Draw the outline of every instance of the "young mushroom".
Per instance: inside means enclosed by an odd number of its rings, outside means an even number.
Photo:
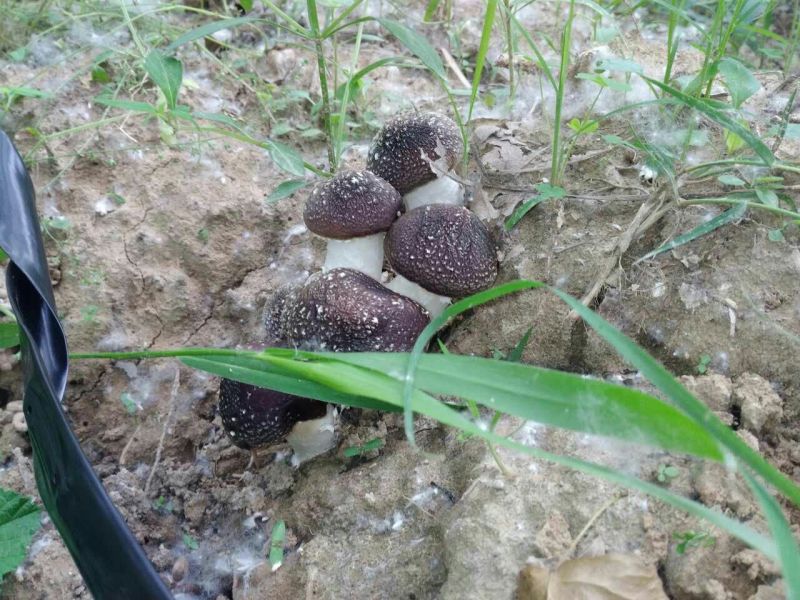
[[[409,351],[429,320],[429,315],[424,308],[412,300],[390,290],[365,274],[351,269],[334,269],[328,272],[313,274],[306,284],[280,299],[277,308],[273,303],[266,311],[267,329],[280,335],[283,343],[296,347],[327,351],[357,352],[362,351]]]
[[[293,450],[293,463],[299,464],[329,450],[335,442],[335,413],[331,405],[312,399],[300,397],[223,378],[219,388],[219,410],[226,433],[236,446],[251,451],[251,457],[248,468],[254,463],[256,449],[287,441]]]
[[[463,142],[457,125],[446,116],[430,113],[405,113],[387,122],[374,139],[368,153],[367,168],[391,184],[403,196],[407,211],[428,204],[463,204],[463,190],[460,184],[449,176],[463,152]]]
[[[467,296],[490,287],[497,276],[498,268],[496,250],[489,230],[474,214],[464,207],[445,205],[428,205],[410,211],[398,219],[389,231],[385,243],[386,257],[397,275],[386,287],[421,303],[435,318],[450,302],[450,298]]]
[[[328,239],[323,272],[342,267],[351,268],[365,273],[376,280],[380,278],[383,264],[383,241],[385,233],[397,217],[402,207],[402,198],[394,188],[381,178],[368,171],[343,171],[317,185],[307,200],[304,213],[305,224],[312,232]]]

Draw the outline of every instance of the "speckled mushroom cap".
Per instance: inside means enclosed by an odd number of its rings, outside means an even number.
[[[240,448],[249,449],[265,446],[281,442],[298,422],[320,418],[326,415],[327,407],[324,402],[283,393],[224,378],[220,381],[219,396],[219,410],[224,428],[233,443]]]
[[[389,263],[396,272],[431,292],[448,297],[463,297],[488,288],[495,280],[498,268],[496,251],[492,237],[486,226],[467,208],[448,205],[426,205],[408,212],[394,223],[385,240],[385,250]]]
[[[334,269],[328,272],[314,274],[303,287],[294,291],[291,298],[284,298],[282,311],[267,310],[267,319],[279,319],[278,327],[275,323],[267,324],[268,329],[279,329],[285,343],[293,346],[318,350],[353,352],[360,351],[409,351],[429,320],[429,313],[414,301],[388,289],[367,275],[351,269]]]
[[[436,179],[437,175],[431,170],[430,161],[436,161],[443,158],[446,163],[446,171],[455,165],[463,151],[462,139],[458,128],[454,121],[442,115],[430,113],[404,113],[388,121],[374,139],[368,153],[367,168],[390,184],[399,192],[404,195],[415,188]]]
[[[304,213],[305,224],[311,231],[323,237],[335,239],[347,239],[369,235],[386,231],[398,216],[402,206],[402,199],[398,192],[384,180],[369,171],[342,171],[331,178],[316,185],[306,203]]]

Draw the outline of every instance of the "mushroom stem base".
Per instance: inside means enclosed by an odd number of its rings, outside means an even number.
[[[292,464],[296,466],[326,452],[335,446],[336,441],[335,426],[335,410],[332,405],[328,405],[326,415],[320,418],[296,423],[286,439],[293,450]]]
[[[322,270],[326,272],[338,268],[350,268],[364,273],[376,280],[380,280],[384,260],[383,243],[385,233],[381,233],[345,240],[328,239],[326,258]]]
[[[464,204],[464,193],[461,185],[457,182],[446,175],[444,175],[436,179],[414,189],[403,197],[407,211],[410,211],[418,207],[430,204],[446,204],[460,206]]]
[[[441,296],[428,291],[419,285],[407,279],[401,275],[397,275],[385,286],[395,292],[413,300],[427,309],[430,314],[432,319],[436,318],[451,302],[450,297]]]

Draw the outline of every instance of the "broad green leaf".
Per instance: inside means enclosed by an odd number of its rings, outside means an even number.
[[[265,144],[269,155],[278,167],[293,175],[300,176],[305,175],[305,168],[303,159],[294,149],[287,145],[273,140],[268,140]]]
[[[0,263],[4,262],[8,257],[8,255],[1,247],[0,249]]]
[[[800,546],[795,538],[790,524],[784,515],[779,504],[769,493],[758,480],[745,471],[743,475],[760,505],[773,536],[777,549],[785,586],[788,593],[788,598],[795,600],[800,599]]]
[[[727,174],[722,174],[717,178],[720,183],[731,186],[738,187],[746,185],[746,182],[739,178],[733,175]]]
[[[741,203],[727,210],[706,222],[694,228],[690,231],[684,234],[678,236],[646,254],[637,260],[634,264],[638,263],[656,256],[664,252],[671,250],[705,235],[728,223],[736,221],[743,217],[747,208],[746,204]]]
[[[598,69],[621,72],[642,73],[643,69],[639,64],[633,61],[625,59],[613,57],[599,59],[596,64]]]
[[[239,4],[245,12],[248,12],[252,10],[253,4],[253,0],[239,0]]]
[[[6,574],[16,569],[25,558],[32,536],[40,526],[40,509],[33,503],[31,499],[20,495],[13,491],[0,488],[0,580]]]
[[[18,346],[20,342],[19,333],[19,328],[17,323],[12,321],[11,322],[5,321],[0,323],[0,349],[11,348]]]
[[[158,114],[158,110],[152,105],[147,103],[125,100],[121,100],[109,97],[99,96],[100,97],[95,97],[93,101],[99,104],[115,108],[154,115]]]
[[[467,121],[471,120],[472,113],[477,96],[481,77],[486,57],[491,39],[491,34],[497,8],[497,0],[487,0],[487,6],[484,15],[484,20],[481,38],[474,71],[473,75],[469,107]]]
[[[167,55],[173,52],[180,46],[193,41],[204,38],[218,31],[226,29],[233,29],[242,25],[253,22],[258,20],[258,17],[239,17],[214,21],[186,32],[179,37],[166,47],[164,51]],[[243,5],[240,1],[245,10],[251,10]]]
[[[181,62],[175,58],[166,56],[158,50],[152,50],[147,56],[144,63],[145,70],[153,81],[159,88],[162,92],[166,100],[168,108],[172,109],[176,109],[178,95],[183,77],[183,67]]]
[[[385,19],[378,19],[379,23],[393,35],[429,69],[440,79],[445,80],[446,76],[442,61],[437,52],[429,43],[426,38],[417,32],[396,21]]]
[[[733,106],[737,108],[741,106],[744,102],[759,90],[761,86],[759,82],[747,68],[738,61],[729,57],[725,57],[719,61],[718,70],[722,76],[726,87],[728,89]]]
[[[661,82],[647,77],[642,77],[647,81],[684,104],[704,114],[725,128],[739,136],[764,162],[768,166],[772,166],[775,160],[771,150],[756,136],[740,124],[736,120],[713,105],[708,101],[690,96],[683,92]]]
[[[309,185],[309,182],[303,179],[294,179],[292,180],[288,180],[281,183],[268,195],[266,199],[268,203],[273,203],[290,196],[299,190]]]
[[[779,204],[779,200],[778,196],[774,190],[767,188],[756,187],[754,190],[758,198],[761,203],[767,206],[777,207]]]

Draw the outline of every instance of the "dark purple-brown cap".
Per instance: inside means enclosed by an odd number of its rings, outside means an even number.
[[[324,402],[283,393],[224,378],[220,381],[219,396],[219,410],[225,431],[236,446],[245,449],[250,449],[282,442],[297,422],[320,418],[326,415],[327,406]]]
[[[379,233],[387,230],[397,217],[402,207],[402,199],[398,192],[388,183],[369,171],[342,171],[331,178],[316,185],[305,204],[304,221],[309,230],[325,238],[340,239],[349,239]]]
[[[409,351],[429,320],[429,313],[417,303],[388,289],[367,275],[351,269],[334,269],[328,272],[314,274],[304,286],[295,292],[290,302],[284,302],[282,311],[267,312],[267,318],[279,319],[279,326],[267,324],[268,328],[280,330],[286,344],[298,347],[319,350],[351,352],[366,351]]]
[[[442,171],[450,170],[457,162],[463,151],[463,144],[459,129],[454,121],[442,115],[431,113],[404,113],[388,121],[374,139],[368,153],[367,168],[393,186],[399,193],[404,195],[413,189],[437,178],[437,174],[431,168],[430,162],[442,161]]]
[[[410,211],[398,219],[389,231],[385,241],[385,253],[390,264],[397,273],[435,294],[450,297],[464,297],[490,287],[496,278],[498,269],[496,250],[490,233],[486,226],[468,209],[451,205],[426,205]]]

